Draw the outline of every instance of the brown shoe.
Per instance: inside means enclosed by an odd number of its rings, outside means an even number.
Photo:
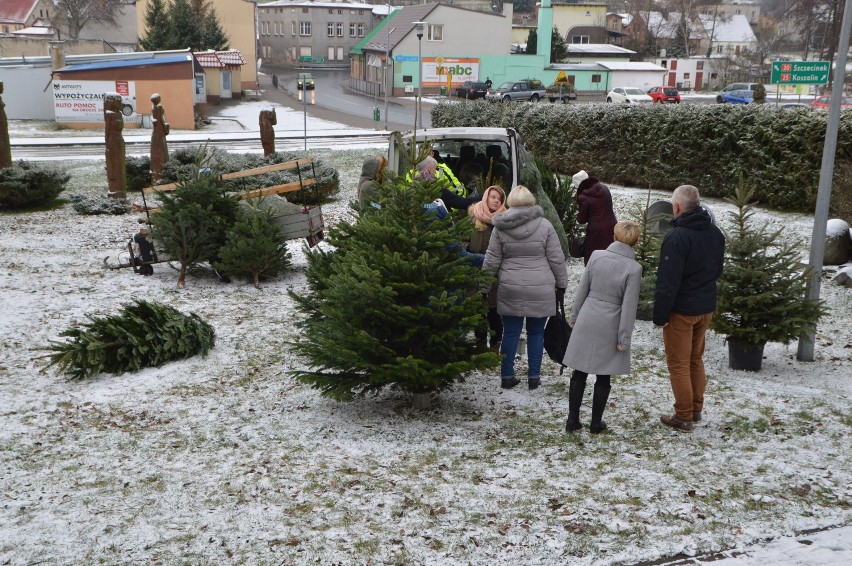
[[[696,423],[701,422],[702,418],[702,412],[700,411],[693,411],[693,423]]]
[[[675,415],[669,416],[665,415],[660,416],[660,421],[664,424],[677,430],[680,432],[684,432],[691,433],[693,429],[693,423],[690,421],[685,421],[681,420]]]

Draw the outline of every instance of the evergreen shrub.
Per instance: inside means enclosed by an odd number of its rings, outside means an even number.
[[[171,307],[157,303],[135,300],[132,304],[125,306],[118,314],[99,318],[92,317],[80,326],[63,331],[60,336],[70,338],[68,342],[52,341],[46,349],[54,353],[47,356],[50,360],[48,367],[57,366],[61,372],[68,374],[71,379],[83,379],[103,372],[115,374],[137,371],[146,367],[159,367],[170,361],[188,358],[200,354],[204,357],[215,344],[215,334],[212,326],[193,313],[185,315]]]
[[[54,201],[59,194],[64,191],[69,180],[70,176],[59,171],[36,164],[24,161],[19,161],[10,167],[0,169],[0,210],[17,210],[37,207],[49,204]]]
[[[298,323],[300,332],[293,349],[307,360],[307,368],[293,372],[295,377],[335,399],[346,400],[387,388],[418,394],[443,390],[464,379],[466,372],[497,366],[497,355],[478,346],[473,331],[484,323],[487,308],[478,291],[489,286],[491,278],[459,256],[459,242],[468,241],[472,225],[469,220],[441,220],[423,208],[440,194],[436,183],[414,183],[409,187],[403,176],[387,181],[378,189],[382,209],[360,209],[356,223],[344,219],[329,230],[327,240],[333,251],[306,251],[308,294],[289,293],[304,316]]]
[[[803,211],[813,210],[817,191],[827,113],[809,109],[793,112],[776,111],[772,105],[645,105],[583,104],[578,105],[521,103],[506,105],[478,102],[465,104],[439,104],[432,111],[433,127],[511,127],[519,132],[528,149],[555,172],[567,174],[584,169],[611,183],[671,190],[684,183],[695,184],[704,196],[733,197],[737,185],[737,171],[748,171],[758,199],[772,208]],[[852,192],[852,177],[848,173],[852,159],[852,111],[841,115],[832,202],[848,201]]]
[[[237,222],[227,232],[227,241],[218,251],[220,259],[215,265],[216,269],[230,275],[250,275],[255,286],[259,287],[260,277],[273,277],[290,267],[291,257],[286,245],[286,241],[278,227],[269,221],[271,211],[265,211],[249,206],[241,207]]]
[[[105,215],[103,214],[116,215],[125,214],[131,211],[131,206],[125,201],[105,196],[89,196],[77,194],[70,194],[69,199],[73,208],[78,214],[87,215]]]
[[[150,168],[150,156],[127,156],[125,163],[127,186],[127,191],[140,192],[143,188],[151,186],[152,182],[152,178]]]

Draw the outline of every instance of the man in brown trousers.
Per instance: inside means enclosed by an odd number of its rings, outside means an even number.
[[[716,306],[718,279],[722,273],[725,245],[724,237],[707,211],[700,206],[698,189],[690,185],[681,185],[673,192],[672,201],[674,217],[672,230],[667,233],[662,244],[657,276],[653,323],[663,329],[666,359],[675,400],[675,415],[659,417],[662,423],[682,432],[691,432],[694,423],[701,421],[706,381],[703,359],[705,344],[705,334]]]

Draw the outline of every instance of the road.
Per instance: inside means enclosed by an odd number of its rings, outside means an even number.
[[[354,93],[348,89],[349,70],[311,71],[315,81],[314,95],[308,91],[310,101],[315,96],[315,104],[308,105],[307,113],[315,117],[359,128],[385,128],[384,101],[382,97],[371,97]],[[299,93],[296,86],[297,74],[305,70],[277,67],[265,67],[262,71],[266,75],[261,77],[261,88],[266,90],[264,98],[295,109],[302,110],[302,104],[297,97]],[[413,99],[403,103],[395,99],[390,99],[388,106],[387,126],[389,130],[405,131],[413,128],[416,105]],[[430,111],[431,105],[423,104],[423,122],[426,127],[431,127]],[[373,120],[373,112],[376,107],[380,108],[381,118],[378,124]],[[272,75],[278,76],[278,91],[272,85]]]

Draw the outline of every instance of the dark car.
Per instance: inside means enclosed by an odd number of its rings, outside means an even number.
[[[679,91],[675,87],[665,86],[660,86],[656,87],[653,87],[646,92],[653,99],[654,103],[670,103],[679,104],[681,100]]]
[[[315,84],[314,79],[310,73],[299,73],[297,80],[297,90],[315,90]]]
[[[456,88],[456,96],[459,98],[472,99],[481,98],[485,98],[487,90],[487,86],[485,82],[475,81],[466,81]]]

